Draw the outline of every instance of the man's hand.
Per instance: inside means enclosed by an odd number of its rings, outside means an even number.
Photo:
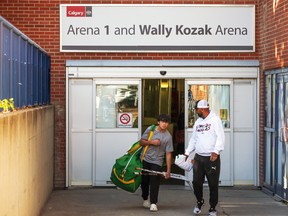
[[[210,161],[214,161],[218,158],[218,154],[215,153],[213,151],[210,157]]]

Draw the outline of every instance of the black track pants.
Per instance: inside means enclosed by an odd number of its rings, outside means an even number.
[[[196,154],[194,158],[193,173],[193,185],[194,193],[196,197],[197,201],[201,201],[203,198],[203,184],[205,180],[205,176],[207,177],[210,194],[210,196],[209,203],[212,208],[215,208],[218,203],[218,190],[220,171],[220,154],[217,159],[218,160],[212,161],[210,161],[210,156],[201,156],[197,154]]]
[[[142,190],[142,196],[143,200],[147,200],[150,192],[150,200],[151,204],[155,204],[158,202],[158,198],[160,183],[160,175],[143,175],[142,178],[141,188]],[[143,161],[143,169],[147,169],[157,171],[162,171],[162,170],[161,166]]]

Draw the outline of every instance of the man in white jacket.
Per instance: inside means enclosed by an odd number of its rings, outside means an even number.
[[[195,155],[193,165],[193,185],[194,193],[197,199],[197,203],[193,211],[196,215],[201,213],[201,208],[204,203],[203,194],[203,186],[205,178],[207,178],[210,192],[210,197],[209,201],[210,207],[209,212],[209,216],[217,216],[216,206],[218,203],[218,190],[220,171],[220,152],[224,150],[225,138],[224,132],[221,120],[212,110],[209,110],[209,103],[205,100],[200,100],[196,102],[195,110],[199,117],[195,123],[193,127],[193,132],[187,148],[185,152],[186,159],[193,152],[195,151]]]

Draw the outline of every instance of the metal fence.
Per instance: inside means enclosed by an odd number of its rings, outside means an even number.
[[[10,23],[2,17],[0,15],[0,94],[0,100],[13,98],[15,108],[19,108],[49,104],[50,104],[50,56],[41,48]]]

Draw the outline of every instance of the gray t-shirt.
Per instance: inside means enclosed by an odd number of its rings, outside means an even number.
[[[166,152],[173,152],[173,144],[172,137],[168,130],[164,131],[166,132],[161,132],[157,131],[157,126],[155,129],[152,137],[151,140],[155,139],[159,139],[161,144],[158,146],[153,145],[149,145],[149,146],[146,152],[144,159],[147,162],[155,164],[162,166],[164,161],[164,159]],[[149,135],[151,126],[146,129],[141,138],[147,140]],[[143,147],[142,154],[144,149]]]

